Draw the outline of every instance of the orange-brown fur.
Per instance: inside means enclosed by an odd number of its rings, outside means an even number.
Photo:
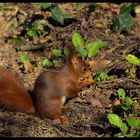
[[[5,68],[0,67],[0,105],[7,109],[7,110],[21,112],[29,114],[35,114],[35,109],[32,100],[27,92],[27,89],[25,88],[20,80],[12,74],[4,69]]]

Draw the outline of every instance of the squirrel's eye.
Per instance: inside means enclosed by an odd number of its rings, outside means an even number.
[[[82,69],[83,72],[86,72],[87,70],[86,66],[85,68],[84,66]]]

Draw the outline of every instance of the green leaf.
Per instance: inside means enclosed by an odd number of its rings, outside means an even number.
[[[127,126],[123,121],[120,128],[124,135],[125,134],[126,134],[128,130],[128,127]]]
[[[136,4],[131,4],[127,6],[125,5],[123,5],[120,9],[119,15],[115,20],[113,24],[113,29],[114,31],[121,30],[125,28],[130,28],[134,26],[134,22],[131,16],[131,11],[134,9],[135,5]]]
[[[121,107],[126,111],[131,107],[133,103],[130,97],[128,95],[125,99],[125,101],[122,105]]]
[[[69,15],[62,12],[59,7],[55,7],[51,9],[52,17],[53,19],[59,23],[59,24],[64,25],[64,20],[70,17],[69,16]]]
[[[100,40],[96,40],[95,42],[94,40],[94,44],[99,47],[99,49],[107,46],[107,42],[105,41]]]
[[[31,4],[39,6],[46,9],[50,7],[52,4],[53,3],[46,3],[42,2],[44,3],[31,3]]]
[[[52,53],[55,57],[57,57],[61,56],[62,52],[60,49],[54,49],[53,48]]]
[[[84,41],[80,34],[76,33],[73,33],[72,38],[72,42],[75,48],[79,46],[79,47],[83,48],[84,46]]]
[[[137,108],[139,107],[139,102],[136,100],[133,101],[133,106]]]
[[[108,114],[107,117],[109,121],[112,125],[117,126],[119,128],[121,128],[123,122],[122,121],[120,117],[116,114]]]
[[[124,137],[123,133],[121,132],[117,134],[114,134],[114,137]]]
[[[135,134],[129,133],[131,134],[127,134],[126,137],[138,137],[134,135]]]
[[[66,47],[64,47],[64,53],[67,57],[69,53],[69,49]]]
[[[34,38],[38,36],[37,33],[37,31],[35,30],[30,29],[32,30],[28,30],[27,35]]]
[[[129,109],[128,105],[127,107],[125,103],[124,102],[121,106],[122,109],[126,111]]]
[[[140,59],[134,55],[130,54],[129,53],[126,57],[125,55],[125,59],[129,62],[135,65],[140,65]]]
[[[108,80],[112,77],[108,76],[108,75],[106,71],[104,70],[102,71],[100,71],[97,75],[96,79],[98,80],[96,81],[103,81]]]
[[[90,42],[92,43],[88,43],[86,47],[88,54],[88,58],[94,57],[98,52],[99,51],[99,47],[98,46],[93,43],[95,42]]]
[[[123,101],[125,98],[125,90],[121,88],[118,89],[118,93],[119,99],[120,97]]]
[[[43,25],[43,21],[41,20],[36,20],[34,24],[34,28],[37,30],[43,30],[44,29]]]
[[[120,7],[120,11],[119,14],[121,15],[125,15],[125,16],[129,15],[136,5],[133,3],[131,4],[127,6],[128,5],[123,5]]]
[[[27,55],[26,54],[22,54],[20,57],[21,62],[24,63],[27,59],[28,61]]]
[[[130,107],[130,105],[131,107],[133,103],[130,97],[128,95],[126,98],[126,106]]]
[[[96,3],[89,3],[89,12],[91,12],[95,11],[95,10],[97,7]]]
[[[79,53],[82,58],[85,58],[87,56],[87,52],[86,49],[83,48],[79,46],[74,48],[77,49],[75,50]]]
[[[107,46],[107,42],[100,40],[96,40],[96,41],[88,43],[86,47],[88,54],[88,58],[94,57],[98,52],[100,48],[102,48],[106,46]]]
[[[57,60],[53,60],[54,67],[61,67],[61,63]]]
[[[45,66],[51,67],[53,64],[50,60],[46,58],[46,60],[45,58],[42,62],[42,65]]]
[[[126,120],[129,126],[136,128],[138,128],[139,125],[140,127],[140,120],[138,120],[135,118],[131,116],[128,116]]]

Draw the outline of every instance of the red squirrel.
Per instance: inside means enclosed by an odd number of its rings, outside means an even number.
[[[16,77],[2,68],[0,68],[0,105],[2,105],[7,109],[11,111],[23,112],[23,113],[36,115],[40,117],[40,118],[59,119],[63,122],[67,122],[68,121],[67,117],[63,116],[62,113],[65,109],[63,106],[64,102],[67,97],[72,97],[76,96],[79,91],[84,87],[94,82],[93,77],[92,79],[92,74],[87,63],[78,57],[76,53],[72,52],[69,56],[67,63],[61,68],[57,70],[49,70],[51,71],[41,73],[37,78],[35,83],[34,88],[31,94],[31,97],[27,92],[27,90],[19,79]],[[104,64],[102,59],[103,66],[100,65],[99,69],[100,69],[104,68],[107,64],[106,59]],[[98,64],[94,62],[94,66],[97,71]]]

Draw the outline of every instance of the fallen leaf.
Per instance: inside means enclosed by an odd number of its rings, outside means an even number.
[[[89,99],[89,101],[93,107],[102,108],[103,108],[103,107],[100,101],[99,100],[99,99],[98,99],[93,98]]]
[[[118,99],[114,101],[114,105],[116,106],[120,105],[120,100]]]
[[[32,64],[28,61],[30,60],[26,60],[24,63],[25,72],[32,72],[33,68]]]
[[[87,62],[90,66],[91,68],[94,72],[104,69],[107,65],[111,63],[111,61],[106,59],[102,59],[104,60],[92,60]]]

